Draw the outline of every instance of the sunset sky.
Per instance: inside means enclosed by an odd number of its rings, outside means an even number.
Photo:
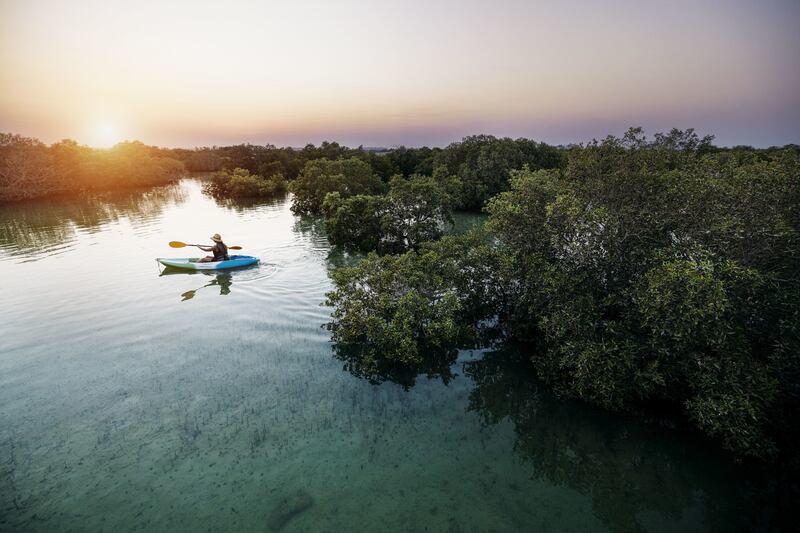
[[[19,133],[51,142],[67,137],[98,147],[128,138],[165,146],[191,146],[247,142],[297,146],[328,139],[351,145],[443,145],[473,133],[529,137],[553,143],[575,142],[622,132],[630,125],[643,125],[648,132],[689,127],[716,135],[719,145],[748,144],[763,146],[800,141],[800,1],[772,1],[563,1],[439,1],[431,0],[375,1],[116,1],[0,0],[0,131]]]

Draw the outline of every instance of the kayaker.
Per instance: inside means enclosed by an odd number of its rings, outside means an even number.
[[[224,243],[220,235],[218,233],[211,236],[211,240],[215,243],[213,246],[197,246],[202,250],[208,252],[212,252],[214,256],[207,256],[198,260],[198,262],[216,262],[225,260],[229,260],[228,249]]]

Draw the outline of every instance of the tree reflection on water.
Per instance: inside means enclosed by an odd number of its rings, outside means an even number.
[[[187,192],[178,184],[136,190],[130,190],[70,198],[68,202],[58,198],[3,205],[0,211],[0,225],[4,230],[0,235],[0,250],[12,255],[43,252],[66,245],[75,240],[77,231],[93,232],[105,224],[125,218],[142,224],[159,217],[166,206],[182,202]]]
[[[674,527],[677,522],[683,530],[705,529],[731,531],[752,527],[752,506],[742,488],[747,484],[721,460],[717,460],[692,437],[642,424],[627,417],[605,412],[574,402],[556,398],[537,382],[526,359],[504,351],[488,352],[482,359],[465,363],[465,372],[476,384],[469,397],[469,410],[477,413],[484,425],[491,426],[507,420],[512,423],[516,437],[514,448],[516,454],[531,467],[531,477],[553,484],[568,487],[590,497],[595,513],[612,530],[633,532]]]
[[[607,412],[573,401],[557,398],[534,377],[529,359],[510,348],[486,353],[480,359],[463,362],[463,372],[475,384],[469,395],[467,411],[476,413],[485,429],[511,422],[514,432],[514,452],[530,470],[530,477],[552,486],[564,486],[590,498],[595,515],[612,531],[633,532],[669,530],[730,531],[760,529],[758,522],[769,512],[755,505],[753,495],[747,492],[754,481],[715,453],[715,448],[696,435],[646,424],[627,416]],[[364,347],[333,346],[334,356],[345,363],[345,370],[374,384],[393,381],[407,390],[414,386],[419,375],[442,380],[446,384],[457,376],[456,351],[443,351],[427,359],[424,367],[397,366]]]
[[[353,375],[366,380],[373,384],[379,384],[387,381],[398,384],[407,390],[415,385],[418,376],[424,375],[430,378],[439,378],[445,385],[456,375],[453,371],[453,366],[458,352],[454,349],[429,350],[424,363],[417,365],[406,363],[402,363],[380,356],[373,347],[367,344],[351,345],[333,344],[334,357],[344,363],[344,369]]]

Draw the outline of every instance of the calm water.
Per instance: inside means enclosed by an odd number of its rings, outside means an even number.
[[[281,500],[300,491],[314,502],[282,525],[285,531],[737,531],[759,519],[735,470],[686,438],[554,399],[528,378],[526,368],[497,353],[462,352],[454,369],[458,376],[447,385],[422,378],[408,391],[390,382],[375,387],[347,373],[332,356],[324,324],[330,311],[320,305],[329,286],[328,270],[353,259],[331,251],[319,221],[293,217],[287,200],[244,206],[220,205],[202,194],[199,182],[186,179],[176,186],[91,200],[42,202],[0,208],[0,531],[269,531]],[[215,231],[263,260],[259,267],[223,274],[160,274],[154,257],[189,255],[165,246],[169,240],[204,241]]]

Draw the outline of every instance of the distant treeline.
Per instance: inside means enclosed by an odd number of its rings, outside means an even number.
[[[527,166],[537,168],[558,168],[564,163],[564,149],[526,139],[498,138],[486,135],[469,136],[444,148],[398,148],[380,152],[343,146],[335,142],[324,142],[319,146],[310,144],[301,149],[248,145],[206,148],[194,150],[171,150],[172,156],[184,161],[187,170],[209,172],[241,168],[265,178],[278,174],[291,181],[318,170],[308,163],[322,159],[333,161],[356,159],[364,163],[369,172],[385,184],[394,176],[433,175],[437,168],[448,174],[458,176],[463,186],[462,197],[459,203],[462,208],[479,210],[488,199],[506,188],[509,171]]]
[[[11,201],[91,190],[104,190],[160,184],[174,180],[185,171],[211,173],[226,172],[229,177],[238,169],[246,170],[252,178],[261,177],[264,181],[247,180],[240,175],[237,182],[229,188],[219,179],[216,195],[225,195],[227,190],[233,191],[232,195],[252,194],[262,196],[286,190],[277,180],[291,182],[304,175],[304,170],[318,171],[308,163],[324,159],[330,161],[356,159],[366,164],[373,175],[386,185],[395,176],[455,176],[461,185],[454,206],[459,209],[480,210],[489,198],[507,189],[510,171],[527,167],[531,169],[564,168],[569,153],[575,146],[552,146],[527,139],[498,138],[487,135],[469,136],[444,148],[398,148],[382,150],[351,148],[330,141],[298,148],[246,144],[188,149],[168,149],[145,145],[138,141],[120,143],[110,149],[95,149],[68,139],[48,146],[36,139],[0,132],[0,201]],[[754,153],[763,158],[778,150],[799,150],[796,145],[758,150],[748,147],[721,148],[713,146],[709,140],[701,147],[704,152]]]
[[[80,145],[71,140],[65,140],[48,146],[35,139],[0,133],[0,201],[14,201],[63,194],[72,194],[88,190],[113,190],[121,188],[163,184],[175,179],[184,171],[184,163],[170,156],[170,151],[147,146],[139,142],[126,142],[116,145],[113,149],[103,150]]]

